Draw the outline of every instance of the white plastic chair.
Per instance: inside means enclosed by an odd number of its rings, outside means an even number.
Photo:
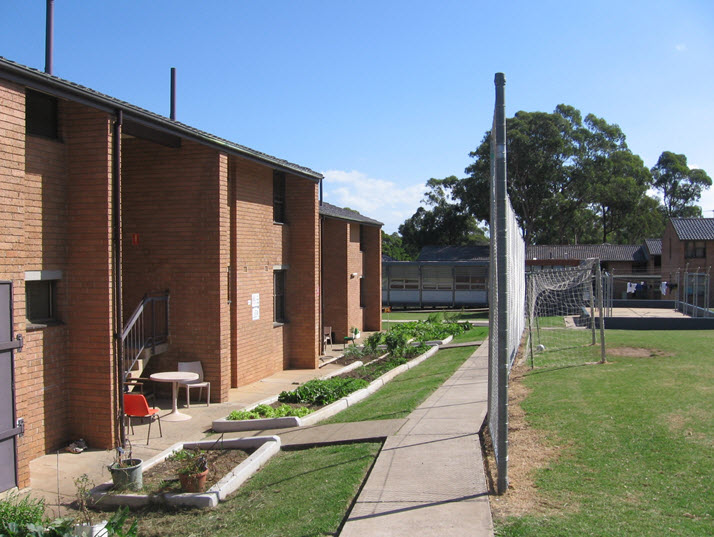
[[[329,343],[331,349],[333,344],[332,339],[332,327],[330,326],[327,326],[323,327],[323,344],[326,345]]]
[[[183,381],[178,384],[178,388],[184,387],[186,390],[186,399],[187,407],[190,407],[190,389],[195,388],[199,388],[199,401],[202,394],[202,390],[205,386],[207,389],[207,406],[210,406],[210,382],[204,381],[202,365],[200,361],[194,361],[190,362],[178,362],[178,371],[183,372],[192,372],[198,374],[198,379],[194,381]]]

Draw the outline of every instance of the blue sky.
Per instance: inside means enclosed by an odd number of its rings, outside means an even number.
[[[118,1],[55,0],[55,41],[54,74],[168,116],[170,67],[178,68],[177,119],[194,127],[324,173],[324,200],[340,206],[348,206],[385,223],[385,231],[392,232],[418,208],[429,177],[463,176],[470,151],[476,148],[491,123],[494,95],[493,80],[495,72],[505,72],[507,116],[519,111],[551,111],[562,102],[620,125],[632,150],[651,168],[664,149],[687,155],[690,166],[701,167],[714,177],[714,143],[710,133],[714,124],[714,3],[709,0],[649,1],[396,1],[242,1],[130,0]],[[0,56],[43,70],[44,66],[45,0],[5,0],[0,3]],[[701,198],[705,216],[714,216],[714,191]]]

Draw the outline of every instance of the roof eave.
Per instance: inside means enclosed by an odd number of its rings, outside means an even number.
[[[278,170],[318,182],[324,178],[322,174],[303,168],[291,166],[284,161],[263,154],[259,155],[248,150],[237,147],[207,133],[203,135],[180,123],[147,111],[123,101],[112,98],[77,85],[72,85],[57,77],[16,64],[4,58],[0,58],[0,76],[5,79],[58,97],[80,103],[112,114],[121,110],[125,118],[161,131],[217,148],[229,154],[266,165]]]

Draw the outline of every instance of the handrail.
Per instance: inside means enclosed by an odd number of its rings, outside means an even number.
[[[145,296],[127,321],[121,335],[121,340],[123,361],[124,383],[132,369],[145,349],[150,347],[155,352],[156,345],[164,344],[168,339],[169,331],[169,290],[162,295],[154,296]]]

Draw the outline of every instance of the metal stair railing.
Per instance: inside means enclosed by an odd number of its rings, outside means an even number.
[[[127,380],[132,369],[146,349],[152,349],[152,354],[156,353],[156,346],[167,343],[169,332],[169,292],[167,291],[162,295],[151,296],[146,295],[127,321],[121,335],[121,340],[123,363],[123,383]]]

